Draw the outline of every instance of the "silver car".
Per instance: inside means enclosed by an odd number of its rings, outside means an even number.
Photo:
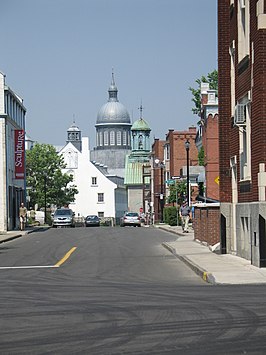
[[[141,227],[141,219],[138,213],[134,212],[126,212],[123,216],[120,221],[120,226],[123,227],[128,226],[132,226],[137,227],[135,226]]]
[[[74,213],[71,209],[65,208],[60,208],[62,209],[57,209],[54,214],[53,221],[53,226],[54,228],[61,227],[75,227]]]

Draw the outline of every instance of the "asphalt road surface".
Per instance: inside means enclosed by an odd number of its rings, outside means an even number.
[[[176,236],[153,228],[113,228],[109,227],[91,228],[68,229],[62,228],[32,234],[0,245],[0,354],[262,354],[266,353],[266,286],[214,286],[206,283],[162,246],[162,242],[175,240]]]

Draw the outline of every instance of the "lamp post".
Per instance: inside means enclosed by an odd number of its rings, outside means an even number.
[[[186,152],[187,158],[187,201],[189,207],[190,205],[190,194],[189,177],[189,154],[190,144],[189,140],[186,140],[185,145]]]
[[[155,163],[160,169],[161,174],[160,187],[160,193],[159,197],[160,203],[160,223],[163,223],[163,218],[164,200],[164,186],[163,177],[164,163],[158,159],[155,159]]]

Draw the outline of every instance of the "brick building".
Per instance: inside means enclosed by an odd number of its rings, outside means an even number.
[[[266,210],[265,193],[266,179],[265,175],[266,151],[265,137],[266,133],[266,68],[265,64],[266,52],[266,2],[262,0],[218,0],[218,73],[219,95],[219,118],[220,190],[221,212],[221,242],[223,252],[233,253],[251,261],[253,265],[266,266],[266,236],[265,229]]]
[[[202,104],[200,125],[197,134],[196,145],[199,152],[202,148],[204,152],[205,180],[205,189],[204,193],[207,200],[219,200],[219,125],[218,104],[217,91],[209,89],[209,83],[201,83],[201,98]]]
[[[164,140],[160,140],[156,138],[152,145],[151,164],[152,168],[151,173],[151,193],[152,213],[154,214],[153,219],[155,223],[161,221],[161,212],[162,214],[161,207],[162,207],[160,199],[161,195],[161,192],[163,192],[163,198],[164,196],[163,205],[165,201],[165,168],[161,169],[160,164],[161,163],[165,164],[164,157],[164,148],[165,142]],[[159,164],[155,163],[159,159]],[[163,181],[163,185],[162,183],[161,179]]]
[[[166,141],[164,147],[165,172],[166,180],[176,179],[180,178],[187,179],[187,152],[185,147],[185,143],[187,140],[190,142],[189,155],[189,166],[194,167],[198,166],[198,151],[195,142],[197,131],[196,127],[193,126],[188,128],[188,130],[181,131],[177,131],[170,129],[166,135]],[[197,168],[190,168],[190,175],[191,189],[192,193],[190,197],[192,200],[197,197],[198,191],[196,180],[199,173]],[[166,191],[166,196],[168,195],[168,191]]]
[[[189,155],[189,165],[192,166],[198,165],[198,153],[197,148],[195,144],[195,140],[197,131],[197,127],[189,127],[189,130],[180,131],[176,131],[172,129],[169,130],[166,136],[165,151],[164,156],[165,160],[169,162],[168,169],[166,169],[168,174],[167,178],[171,179],[171,177],[177,176],[181,176],[182,174],[183,167],[187,165],[187,155],[185,147],[185,141],[189,140],[190,144]]]

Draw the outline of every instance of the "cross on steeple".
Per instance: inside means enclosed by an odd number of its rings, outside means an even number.
[[[140,119],[143,119],[142,114],[144,108],[143,108],[142,104],[142,100],[141,99],[141,104],[139,108],[138,108],[140,112]]]

